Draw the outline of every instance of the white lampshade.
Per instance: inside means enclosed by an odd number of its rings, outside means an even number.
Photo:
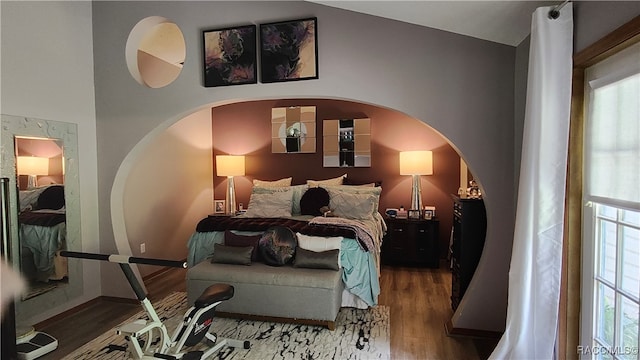
[[[432,151],[405,151],[400,153],[400,175],[433,175],[433,160]]]
[[[239,155],[240,156],[232,155],[216,155],[216,171],[218,176],[245,176],[245,156]]]
[[[49,158],[30,156],[17,156],[17,173],[20,175],[48,175],[49,171]]]

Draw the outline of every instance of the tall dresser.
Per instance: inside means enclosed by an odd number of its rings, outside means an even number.
[[[450,250],[451,260],[452,283],[451,306],[455,312],[470,283],[482,254],[486,232],[486,211],[482,199],[463,199],[457,196],[452,195],[454,203],[453,210],[453,229],[452,242]]]

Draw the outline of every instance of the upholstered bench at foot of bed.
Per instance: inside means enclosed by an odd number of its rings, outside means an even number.
[[[275,267],[253,261],[250,266],[214,263],[203,261],[187,271],[187,294],[189,305],[193,303],[208,286],[214,283],[226,283],[235,287],[234,297],[216,306],[217,313],[222,316],[239,317],[262,320],[287,321],[326,326],[333,331],[335,327],[335,320],[340,308],[343,289],[342,271],[318,269],[295,268],[290,265]]]

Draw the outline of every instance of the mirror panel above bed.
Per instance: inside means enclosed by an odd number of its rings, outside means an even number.
[[[272,108],[272,153],[316,153],[316,106],[290,106],[288,107],[282,107]]]
[[[371,167],[371,127],[369,118],[363,118],[361,119],[331,119],[323,121],[323,167]]]

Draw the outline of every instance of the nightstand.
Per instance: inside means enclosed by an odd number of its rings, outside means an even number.
[[[439,268],[439,262],[438,233],[439,221],[436,219],[427,220],[421,219],[406,219],[386,218],[387,232],[383,240],[381,252],[382,263],[386,265],[419,266],[424,266],[432,268]]]

